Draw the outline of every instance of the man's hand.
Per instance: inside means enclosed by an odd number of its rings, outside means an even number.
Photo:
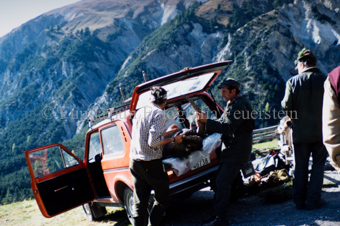
[[[199,119],[196,118],[195,120],[196,124],[197,128],[198,127],[202,126],[202,124],[199,120]]]
[[[183,134],[181,134],[179,135],[173,138],[175,138],[175,141],[173,142],[177,143],[181,143],[183,141],[182,138]]]
[[[174,124],[169,127],[168,128],[164,133],[163,135],[164,137],[168,136],[179,129],[180,128],[176,125]]]
[[[174,132],[180,128],[176,125],[174,124],[169,127],[168,128],[166,132],[170,132],[170,133]]]
[[[206,113],[204,112],[201,113],[197,112],[195,114],[197,126],[201,125],[197,123],[205,123],[207,122],[207,118],[208,118]]]

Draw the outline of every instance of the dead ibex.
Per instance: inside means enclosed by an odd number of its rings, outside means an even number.
[[[203,139],[204,139],[203,135],[197,133],[193,125],[193,123],[190,124],[190,129],[181,129],[176,132],[171,136],[173,137],[178,135],[183,134],[181,143],[177,143],[173,142],[167,144],[163,146],[163,158],[176,157],[183,159],[181,158],[187,158],[192,152],[201,150],[203,146]]]

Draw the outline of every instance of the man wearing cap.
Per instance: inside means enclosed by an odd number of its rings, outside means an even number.
[[[172,124],[166,132],[166,119],[164,110],[167,100],[167,93],[162,87],[153,87],[151,90],[151,105],[138,110],[133,119],[132,140],[130,150],[130,170],[132,174],[132,179],[134,188],[133,195],[134,200],[133,219],[133,226],[144,226],[147,221],[153,226],[159,225],[166,207],[169,205],[169,179],[162,162],[162,145],[172,142],[178,143],[182,142],[182,134],[173,138],[163,138],[178,130],[178,126]],[[147,210],[149,198],[152,189],[155,191],[155,201],[149,216]]]
[[[281,104],[287,115],[291,117],[293,124],[293,139],[294,149],[295,167],[293,185],[293,199],[297,209],[304,209],[311,210],[319,208],[325,204],[321,197],[321,192],[323,183],[324,169],[327,153],[322,141],[322,114],[323,94],[324,90],[323,86],[326,76],[319,71],[316,67],[317,60],[311,51],[304,48],[303,50],[299,52],[298,57],[295,63],[298,74],[287,81],[286,86],[285,94]],[[308,182],[309,162],[311,155],[313,159],[311,174]]]
[[[222,143],[220,159],[221,164],[216,177],[214,205],[213,210],[213,215],[202,221],[203,225],[226,225],[230,224],[227,215],[227,207],[229,203],[231,192],[231,188],[233,183],[239,174],[242,166],[249,162],[252,148],[252,132],[255,126],[254,119],[251,117],[252,109],[250,102],[240,93],[240,83],[232,78],[228,78],[223,80],[221,84],[218,87],[221,91],[222,96],[227,103],[226,109],[222,115],[218,120],[207,119],[207,113],[196,113],[196,122],[199,126],[201,123],[205,123],[205,128],[207,133],[222,133]]]

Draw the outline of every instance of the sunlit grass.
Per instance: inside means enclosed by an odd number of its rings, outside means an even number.
[[[262,142],[260,142],[253,144],[253,151],[258,150],[264,150],[277,149],[278,147],[278,139],[273,139],[273,140]]]
[[[18,202],[6,205],[0,205],[0,225],[3,226],[66,226],[70,225],[75,226],[98,226],[96,225],[105,226],[119,226],[117,225],[124,226],[129,225],[125,216],[125,211],[121,208],[107,208],[109,216],[104,218],[102,221],[95,222],[91,222],[87,219],[85,215],[82,207],[78,207],[74,209],[56,216],[52,218],[45,218],[41,213],[35,200],[24,200],[26,201]],[[117,210],[123,212],[116,214],[112,214]]]

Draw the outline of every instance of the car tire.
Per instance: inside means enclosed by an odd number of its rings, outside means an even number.
[[[124,207],[126,211],[127,216],[131,224],[132,224],[133,217],[132,212],[133,214],[133,203],[134,205],[133,196],[133,191],[128,187],[127,186],[124,190]]]
[[[104,207],[102,207],[95,203],[86,203],[82,205],[87,218],[88,218],[88,220],[92,222],[95,221],[99,221],[106,213],[106,208]]]

